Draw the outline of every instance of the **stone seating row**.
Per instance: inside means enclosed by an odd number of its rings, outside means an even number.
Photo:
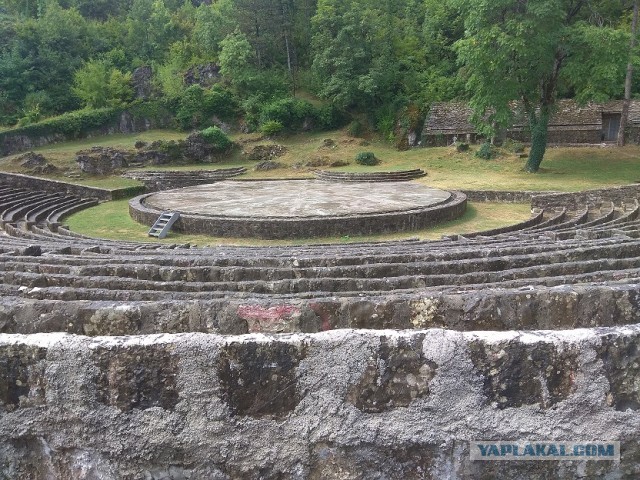
[[[536,223],[523,226],[520,231],[498,232],[432,241],[377,242],[342,245],[255,247],[221,247],[190,249],[147,249],[134,242],[109,241],[62,234],[42,224],[29,225],[27,221],[5,224],[6,235],[0,237],[0,279],[7,296],[35,302],[39,300],[69,301],[68,310],[81,309],[82,301],[176,301],[183,304],[185,311],[204,300],[216,298],[223,302],[238,301],[247,303],[227,315],[230,324],[247,320],[238,311],[258,310],[257,317],[280,319],[285,331],[294,330],[286,304],[304,304],[319,318],[331,319],[334,313],[314,310],[313,304],[335,297],[351,309],[354,324],[368,325],[377,307],[356,307],[372,297],[382,298],[408,296],[416,303],[423,296],[438,296],[459,292],[480,298],[489,290],[514,291],[521,288],[553,288],[565,285],[587,285],[594,288],[598,282],[609,281],[627,286],[637,280],[640,262],[638,201],[622,209],[605,202],[599,207],[571,210],[559,208],[535,214]],[[30,200],[44,207],[43,197],[31,196]],[[624,323],[633,317],[630,312],[615,320]],[[404,312],[409,319],[417,314],[410,308]],[[460,305],[461,310],[475,311],[476,307]],[[258,323],[254,331],[271,328]],[[275,305],[286,305],[273,313],[270,309]],[[222,307],[214,316],[219,317],[228,308]]]
[[[340,172],[320,170],[316,170],[313,172],[317,179],[325,181],[338,182],[388,182],[407,181],[412,180],[426,176],[426,172],[421,169],[413,169],[404,171],[386,172],[356,173],[352,172]]]
[[[146,192],[151,192],[193,186],[212,183],[233,178],[246,173],[246,167],[233,167],[231,168],[209,170],[187,171],[171,170],[149,171],[134,171],[126,172],[123,177],[134,179],[144,183]]]
[[[36,192],[20,189],[5,189],[0,192],[0,227],[10,224],[16,225],[20,224],[29,227],[33,225],[46,225],[53,229],[57,227],[62,218],[82,209],[97,205],[98,201],[94,199],[83,199],[78,197],[61,194],[41,192]]]

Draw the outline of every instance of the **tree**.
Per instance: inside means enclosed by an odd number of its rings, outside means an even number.
[[[625,146],[625,131],[628,120],[631,95],[633,71],[633,58],[637,34],[639,6],[638,0],[633,0],[633,9],[631,29],[631,37],[629,43],[629,58],[626,72],[624,88],[624,99],[619,131],[617,141],[618,146]]]
[[[459,61],[467,77],[467,88],[474,113],[474,121],[482,126],[484,133],[493,134],[496,128],[508,126],[511,120],[513,102],[518,101],[529,122],[531,137],[531,147],[526,167],[529,172],[537,172],[546,151],[549,121],[554,109],[563,70],[578,72],[579,68],[565,68],[573,61],[588,55],[596,60],[603,71],[617,68],[618,56],[596,56],[584,49],[595,46],[593,39],[607,37],[603,32],[611,33],[612,27],[588,23],[589,18],[593,18],[597,3],[584,0],[503,0],[454,0],[465,17],[465,37],[456,43]],[[578,79],[574,77],[565,79],[570,82]],[[614,50],[616,45],[606,45]]]
[[[124,105],[133,98],[133,90],[131,86],[131,75],[128,73],[123,73],[104,60],[91,60],[75,73],[73,91],[76,96],[80,98],[84,106],[91,108],[114,107]]]
[[[217,55],[220,49],[220,43],[227,35],[231,34],[238,28],[238,24],[234,19],[234,9],[233,0],[220,0],[210,5],[202,5],[197,9],[196,16],[196,21],[193,33],[194,40],[203,51],[213,55]]]
[[[221,50],[219,55],[220,71],[234,86],[239,87],[253,72],[251,61],[253,57],[253,50],[247,38],[244,34],[237,30],[232,34],[226,36],[220,43]]]
[[[16,24],[16,31],[11,50],[20,60],[21,68],[16,74],[23,85],[23,96],[14,97],[15,101],[22,103],[27,93],[44,90],[50,98],[54,112],[59,113],[77,107],[77,101],[70,91],[74,71],[78,69],[88,57],[92,47],[91,43],[92,37],[86,22],[76,9],[63,9],[55,1],[47,1],[46,7],[38,17],[24,19]]]
[[[170,12],[165,5],[163,0],[134,0],[128,13],[127,24],[128,30],[126,40],[126,46],[132,57],[138,57],[144,62],[155,60],[161,60],[171,44],[177,40],[175,25],[172,24]]]
[[[394,51],[393,39],[395,35],[393,31],[394,23],[393,17],[386,7],[390,6],[390,0],[382,2],[367,0],[320,0],[317,11],[312,21],[313,29],[313,68],[321,83],[320,95],[342,108],[359,107],[370,111],[388,102],[389,98],[397,88],[398,72],[399,67]]]

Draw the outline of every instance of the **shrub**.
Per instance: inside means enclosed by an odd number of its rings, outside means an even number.
[[[380,160],[376,158],[373,152],[359,152],[356,156],[356,163],[367,166],[373,166],[379,164]]]
[[[178,100],[179,105],[176,114],[176,120],[179,127],[184,130],[199,126],[203,121],[202,107],[204,102],[204,89],[198,85],[193,85],[185,90]]]
[[[215,84],[211,89],[204,92],[203,103],[203,110],[208,116],[215,115],[223,119],[230,119],[237,115],[239,106],[236,98],[231,92]]]
[[[475,154],[476,157],[487,160],[491,159],[494,155],[494,151],[493,146],[488,142],[484,142],[486,143],[483,143]]]
[[[512,153],[522,153],[525,151],[525,147],[523,143],[516,140],[511,139],[507,138],[504,143],[503,146],[506,150]]]
[[[332,104],[328,104],[318,108],[318,127],[323,130],[331,130],[343,127],[346,123],[348,118],[347,114],[343,110]]]
[[[186,89],[178,99],[178,105],[176,113],[176,121],[179,127],[184,130],[201,127],[207,124],[212,116],[216,115],[222,118],[229,118],[236,114],[238,106],[236,100],[230,92],[220,88],[215,88],[211,90],[206,90],[198,85],[193,85]]]
[[[306,101],[294,98],[284,98],[266,104],[262,106],[259,117],[260,123],[264,124],[270,121],[276,121],[281,123],[285,127],[289,129],[294,130],[301,128],[304,122],[307,118],[316,119],[318,115],[314,106]]]
[[[275,135],[276,134],[284,129],[284,125],[280,122],[275,120],[270,120],[260,125],[260,132],[267,136]]]
[[[220,128],[215,126],[212,126],[205,129],[200,132],[205,141],[210,144],[215,146],[218,150],[223,151],[227,150],[231,146],[232,142],[227,136]]]
[[[347,132],[349,136],[354,137],[360,137],[362,134],[364,129],[362,124],[361,122],[357,120],[353,120],[348,126],[347,128]]]
[[[461,142],[458,142],[454,143],[454,145],[455,147],[457,152],[462,153],[460,152],[465,152],[469,150],[469,144],[467,143]]]
[[[111,108],[104,108],[93,110],[82,110],[66,113],[62,115],[45,119],[36,123],[17,128],[11,129],[0,133],[0,139],[5,136],[22,135],[34,137],[60,134],[73,138],[77,138],[83,133],[99,128],[103,127],[117,120],[122,111],[121,109]]]
[[[183,150],[180,144],[173,140],[165,141],[160,140],[156,145],[157,150],[167,155],[168,158],[172,161],[176,161],[182,159]]]
[[[395,142],[396,111],[389,106],[387,106],[377,110],[375,113],[375,122],[376,128],[383,138],[390,142]]]

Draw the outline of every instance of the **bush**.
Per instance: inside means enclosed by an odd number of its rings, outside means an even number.
[[[180,144],[173,140],[165,141],[161,140],[155,144],[155,148],[160,152],[166,154],[169,159],[173,161],[181,160],[183,155],[183,150]]]
[[[6,136],[23,135],[33,137],[60,134],[73,138],[77,138],[82,134],[91,130],[103,127],[115,122],[123,110],[115,108],[104,108],[93,110],[82,110],[66,113],[62,115],[45,119],[39,122],[8,130],[0,133],[0,144],[2,138]]]
[[[263,105],[260,111],[259,119],[261,124],[271,121],[276,121],[280,123],[285,127],[292,130],[300,129],[303,125],[306,119],[310,119],[314,120],[318,117],[318,113],[313,105],[306,101],[294,98],[283,98]]]
[[[503,146],[509,152],[518,154],[520,153],[524,153],[525,149],[525,147],[523,143],[516,140],[511,139],[507,138],[504,143]]]
[[[210,90],[206,90],[197,84],[185,89],[177,101],[178,103],[176,114],[176,120],[178,127],[184,130],[202,127],[209,123],[211,117],[215,115],[225,119],[234,116],[237,111],[238,105],[234,97],[230,92],[220,88],[215,88]]]
[[[468,143],[460,142],[455,142],[454,145],[456,149],[457,153],[458,151],[459,153],[468,151],[470,147]]]
[[[360,137],[362,134],[364,129],[362,124],[361,122],[357,120],[353,120],[348,126],[347,128],[347,132],[349,136],[354,137]]]
[[[377,110],[375,113],[375,122],[376,128],[383,138],[390,142],[395,142],[396,112],[390,105]]]
[[[203,109],[207,115],[215,115],[223,119],[230,119],[235,117],[238,113],[239,105],[237,100],[231,92],[215,84],[211,89],[204,92],[203,105]]]
[[[379,164],[380,160],[376,158],[373,152],[361,152],[356,155],[356,163],[367,166],[373,166]]]
[[[270,120],[260,125],[260,130],[264,135],[269,136],[275,135],[284,129],[284,125],[280,122],[275,120]]]
[[[205,129],[200,132],[205,141],[210,144],[215,146],[219,151],[225,151],[231,146],[232,142],[227,136],[220,128],[215,126],[210,127]]]
[[[332,104],[328,104],[318,108],[318,127],[323,130],[331,130],[343,127],[346,123],[348,119],[347,115],[343,110]]]
[[[484,142],[486,143],[483,143],[475,154],[476,157],[487,160],[492,159],[494,156],[494,151],[493,146],[488,142]]]

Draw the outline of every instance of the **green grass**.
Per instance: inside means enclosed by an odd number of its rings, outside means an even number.
[[[296,245],[314,243],[346,243],[368,241],[399,240],[408,238],[437,239],[446,234],[463,233],[484,230],[508,225],[522,221],[530,217],[530,206],[522,204],[470,203],[465,214],[459,219],[431,228],[412,232],[378,235],[341,237],[326,237],[309,239],[283,240],[259,240],[243,238],[227,238],[198,235],[188,235],[173,233],[163,240],[151,239],[147,234],[149,227],[133,221],[128,212],[128,199],[104,203],[77,213],[68,218],[66,222],[73,231],[94,237],[121,240],[169,243],[189,243],[202,246],[227,244],[234,245]]]
[[[350,137],[343,131],[305,133],[268,140],[262,139],[256,134],[236,134],[231,137],[242,145],[220,163],[150,167],[146,169],[175,169],[179,170],[224,168],[241,165],[250,171],[241,178],[253,179],[310,177],[312,168],[294,168],[297,164],[320,159],[330,163],[337,160],[350,161],[350,165],[335,170],[342,171],[388,171],[422,168],[429,174],[419,182],[435,187],[449,189],[561,191],[575,191],[640,181],[640,146],[630,145],[622,148],[578,147],[548,149],[540,173],[528,174],[522,169],[526,160],[507,153],[493,160],[483,160],[475,157],[476,145],[468,152],[458,153],[451,147],[417,148],[404,152],[397,151],[388,143],[373,138],[363,139]],[[68,181],[67,174],[81,177],[69,180],[75,183],[112,188],[131,186],[137,183],[117,176],[102,178],[80,174],[74,158],[77,151],[96,145],[127,149],[132,149],[135,141],[174,140],[186,137],[186,133],[168,130],[155,130],[131,135],[116,135],[64,143],[36,149],[64,172],[53,178]],[[248,159],[247,153],[254,145],[280,143],[288,148],[288,153],[276,160],[285,167],[265,172],[257,172],[252,169],[256,162]],[[362,151],[371,151],[383,162],[375,167],[360,166],[355,163],[355,155]],[[23,173],[15,155],[0,159],[0,170]],[[336,148],[322,148],[322,140],[329,137],[336,142]]]
[[[146,168],[178,170],[226,168],[241,165],[246,166],[250,171],[240,179],[293,178],[312,177],[312,168],[293,168],[297,164],[312,160],[323,159],[329,162],[340,160],[351,161],[350,165],[336,169],[344,171],[390,171],[417,168],[424,168],[429,174],[418,181],[434,187],[450,189],[561,191],[575,191],[606,186],[626,184],[640,180],[640,146],[632,145],[621,148],[577,147],[569,148],[549,148],[539,174],[527,174],[523,169],[525,160],[505,152],[495,160],[481,160],[473,155],[478,146],[473,146],[470,152],[458,153],[452,148],[418,148],[400,153],[387,143],[371,138],[365,140],[350,137],[343,131],[315,132],[281,137],[274,140],[260,138],[258,134],[237,134],[232,138],[243,146],[234,150],[223,162],[214,164],[181,165]],[[361,237],[301,239],[289,242],[245,239],[235,239],[173,234],[163,241],[167,243],[191,243],[201,245],[231,244],[248,245],[297,244],[327,242],[350,242],[400,239],[414,237],[436,239],[442,235],[485,230],[519,222],[529,217],[529,205],[491,204],[477,203],[469,205],[467,212],[461,219],[430,229],[409,233]],[[147,236],[147,226],[137,224],[129,217],[127,201],[107,203],[72,216],[68,221],[73,230],[96,237],[158,242]],[[71,169],[75,167],[75,151],[95,145],[132,149],[135,142],[139,140],[150,142],[158,139],[173,140],[184,138],[185,133],[164,130],[147,132],[134,135],[117,135],[55,145],[37,150],[61,168]],[[276,161],[285,164],[283,168],[265,172],[257,172],[252,169],[256,162],[249,160],[247,153],[254,145],[278,143],[287,146],[288,152]],[[84,175],[70,181],[87,185],[114,188],[137,185],[137,182],[117,176],[93,177]],[[372,151],[383,162],[374,168],[355,165],[355,155],[362,151]],[[15,157],[0,160],[0,169],[17,168]],[[336,148],[322,147],[325,138],[334,139]]]
[[[112,147],[118,149],[134,149],[134,144],[138,141],[145,141],[150,143],[156,140],[177,140],[185,137],[186,133],[169,130],[151,130],[151,131],[132,134],[118,134],[72,141],[40,147],[32,150],[45,156],[49,162],[58,167],[60,173],[53,175],[47,175],[46,178],[89,186],[111,189],[142,185],[136,181],[124,178],[118,175],[101,177],[88,175],[80,172],[75,161],[76,152],[96,146]],[[0,171],[19,173],[26,173],[17,160],[20,154],[0,158]]]

